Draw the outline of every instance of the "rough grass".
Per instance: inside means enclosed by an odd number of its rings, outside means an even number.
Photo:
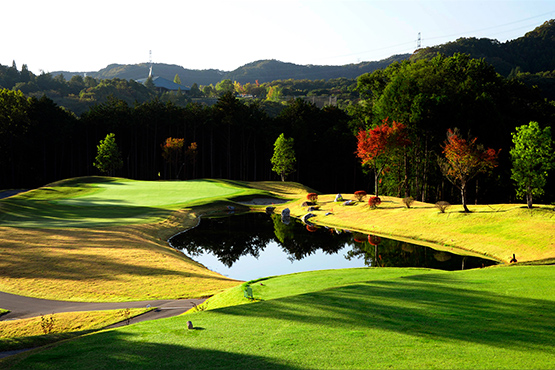
[[[74,312],[50,314],[32,318],[7,321],[0,321],[0,351],[5,351],[29,348],[33,348],[80,335],[94,330],[98,330],[122,321],[126,319],[122,310],[104,310],[106,311],[82,312]],[[140,315],[153,309],[154,308],[134,308],[129,310],[129,318]],[[52,330],[46,334],[43,329],[42,322],[43,318],[53,322]]]
[[[245,183],[210,180],[188,182],[144,182],[102,178],[71,179],[0,201],[4,211],[0,226],[0,291],[32,297],[81,301],[121,301],[180,298],[207,297],[239,283],[209,270],[168,246],[166,240],[174,234],[197,224],[198,213],[227,212],[226,205],[234,204],[240,210],[240,205],[232,203],[229,199],[276,196],[275,189],[286,190],[284,196],[294,197],[303,187],[292,183],[290,188],[281,184],[265,183],[258,189]],[[153,214],[164,215],[163,221],[152,218]],[[92,226],[101,221],[106,227]],[[131,216],[144,211],[143,216]],[[67,205],[78,201],[79,205]]]
[[[470,206],[472,213],[462,213],[462,206],[453,205],[444,213],[440,213],[432,204],[416,202],[408,210],[400,198],[382,197],[382,203],[377,209],[370,209],[365,202],[350,206],[346,206],[333,202],[335,195],[320,195],[318,203],[322,207],[314,213],[318,216],[310,219],[313,223],[334,227],[354,230],[398,239],[409,238],[417,243],[456,252],[457,249],[462,249],[499,260],[508,263],[514,252],[518,261],[546,260],[555,257],[555,213],[552,206],[537,206],[531,210],[520,204],[506,204]],[[306,213],[306,208],[300,206],[304,200],[300,200],[288,205],[293,216],[300,217]],[[355,199],[353,194],[345,194],[345,198]],[[285,208],[281,205],[278,210]],[[331,215],[325,216],[328,211]]]
[[[552,282],[555,277],[555,268],[551,266],[509,266],[456,272],[441,272],[428,270],[375,268],[355,270],[356,278],[348,278],[350,270],[341,278],[336,271],[323,271],[270,278],[253,285],[254,294],[261,302],[217,309],[105,331],[61,344],[51,350],[17,356],[3,365],[13,365],[13,369],[100,369],[104,368],[225,369],[259,368],[270,369],[501,369],[549,369],[555,362],[555,289]],[[186,330],[187,320],[192,321],[197,330]],[[340,278],[340,284],[336,286],[329,282]],[[236,291],[239,301],[243,295]]]

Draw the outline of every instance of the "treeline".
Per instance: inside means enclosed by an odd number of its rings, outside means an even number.
[[[542,127],[555,125],[555,104],[544,98],[537,89],[528,87],[517,79],[507,79],[496,73],[495,68],[481,59],[473,59],[463,53],[449,57],[439,55],[429,60],[424,59],[413,62],[394,63],[385,69],[361,76],[358,80],[358,90],[362,95],[360,102],[349,107],[349,112],[354,119],[353,123],[359,130],[372,128],[386,120],[399,122],[407,126],[411,143],[396,163],[388,167],[383,176],[383,187],[387,193],[399,196],[411,196],[423,200],[445,200],[456,199],[455,190],[446,180],[440,170],[437,158],[442,156],[448,129],[458,129],[466,139],[475,139],[485,147],[500,151],[498,165],[491,174],[476,178],[469,193],[470,199],[476,202],[503,202],[515,200],[514,185],[510,178],[511,166],[509,152],[513,144],[511,135],[519,127],[533,121],[539,122]],[[544,199],[552,201],[555,195],[552,175],[551,180],[546,189],[549,195]]]
[[[31,97],[40,98],[45,95],[57,104],[66,108],[79,115],[85,112],[94,105],[106,102],[109,97],[123,100],[129,104],[142,103],[155,99],[184,107],[191,102],[200,102],[204,104],[211,104],[218,98],[227,93],[232,93],[239,97],[248,98],[253,98],[270,102],[284,103],[293,98],[302,97],[307,98],[323,96],[334,96],[333,105],[339,105],[345,107],[358,98],[358,94],[355,90],[356,84],[356,79],[339,78],[326,80],[279,80],[262,83],[256,82],[243,84],[229,79],[224,79],[215,84],[201,85],[193,83],[189,92],[159,92],[154,88],[147,85],[138,83],[132,79],[127,80],[121,78],[99,79],[88,76],[74,75],[67,81],[61,73],[55,76],[49,73],[43,73],[36,75],[29,71],[27,65],[23,64],[19,71],[14,60],[12,66],[6,66],[0,65],[0,88],[18,90]],[[275,106],[270,109],[270,103],[268,109],[274,117],[280,111]]]
[[[349,128],[349,117],[344,111],[334,107],[319,108],[301,99],[293,100],[274,118],[269,116],[258,101],[241,101],[230,93],[224,94],[212,107],[192,103],[184,107],[156,99],[140,104],[131,105],[121,99],[109,98],[107,102],[95,105],[79,117],[58,106],[49,98],[27,98],[22,93],[5,89],[0,91],[0,147],[2,158],[0,165],[0,188],[36,187],[63,178],[101,174],[93,166],[98,143],[109,133],[115,133],[116,142],[122,153],[124,167],[115,175],[135,179],[151,180],[164,179],[221,178],[252,181],[279,180],[278,175],[272,172],[270,163],[275,139],[282,133],[296,139],[297,170],[289,179],[326,191],[358,188],[364,180],[353,152],[355,140]],[[196,142],[197,153],[194,158],[189,157],[174,171],[163,159],[161,146],[168,137],[183,138],[187,147]]]
[[[270,163],[276,138],[282,133],[294,139],[297,162],[296,171],[288,178],[324,192],[374,191],[370,174],[365,175],[355,155],[357,134],[360,130],[372,128],[386,120],[400,122],[408,127],[411,143],[399,162],[383,170],[380,194],[403,196],[408,195],[423,201],[459,201],[458,191],[445,180],[438,165],[447,130],[457,128],[467,137],[474,137],[485,146],[499,151],[499,165],[491,174],[478,177],[468,191],[469,199],[479,202],[503,202],[516,200],[514,187],[510,179],[511,165],[508,154],[512,145],[511,134],[518,127],[535,120],[543,127],[555,127],[555,104],[545,98],[537,88],[530,88],[517,78],[504,78],[487,62],[461,54],[450,57],[439,55],[429,60],[405,61],[359,77],[355,88],[348,79],[338,79],[327,85],[327,81],[277,81],[264,87],[295,97],[305,94],[311,85],[330,92],[359,95],[344,106],[330,105],[320,108],[305,99],[290,99],[285,103],[259,98],[240,99],[236,92],[248,93],[247,84],[227,83],[227,90],[220,86],[220,92],[213,105],[193,103],[179,104],[173,101],[180,95],[164,100],[144,86],[131,81],[82,79],[84,86],[77,98],[91,100],[90,108],[78,115],[47,97],[21,93],[16,78],[10,80],[14,87],[0,91],[0,188],[35,187],[64,178],[100,174],[93,164],[98,143],[112,132],[122,152],[124,165],[116,176],[147,180],[164,179],[221,178],[252,181],[279,180],[278,175],[272,172]],[[195,156],[182,156],[185,160],[175,169],[163,160],[161,145],[170,137],[184,139],[186,149],[195,144]],[[543,201],[553,201],[555,197],[552,174]],[[7,68],[8,76],[21,78],[26,68],[16,74],[15,65]],[[102,102],[92,98],[96,94],[105,94]],[[113,91],[128,91],[124,99]],[[36,76],[25,83],[35,82],[42,76]],[[82,83],[74,77],[67,83]],[[265,84],[255,84],[248,87],[259,87]],[[63,81],[50,78],[54,83]]]

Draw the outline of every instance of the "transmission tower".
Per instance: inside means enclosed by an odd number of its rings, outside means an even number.
[[[421,34],[419,31],[417,41],[417,47],[418,49],[421,48]]]

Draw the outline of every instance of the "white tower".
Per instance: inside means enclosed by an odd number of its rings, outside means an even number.
[[[149,50],[149,62],[150,66],[149,71],[149,77],[152,77],[152,67],[153,69],[152,60],[152,52],[153,51]]]

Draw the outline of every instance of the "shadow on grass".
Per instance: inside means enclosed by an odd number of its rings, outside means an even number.
[[[42,228],[57,227],[94,227],[112,225],[120,223],[130,223],[128,219],[150,219],[160,217],[167,217],[173,210],[155,207],[137,206],[127,205],[119,199],[90,199],[86,200],[87,206],[64,204],[53,201],[37,200],[25,200],[7,199],[2,202],[2,214],[0,218],[0,226],[19,227],[38,227]]]
[[[320,325],[323,321],[332,329],[377,329],[443,341],[451,340],[519,350],[526,349],[551,352],[555,350],[555,306],[553,301],[512,297],[466,287],[445,275],[419,276],[395,280],[369,282],[281,299],[269,300],[259,304],[231,307],[215,311],[223,315],[256,316],[286,320],[303,324]]]
[[[136,337],[120,331],[108,331],[91,336],[86,336],[78,340],[64,343],[51,350],[19,355],[0,363],[15,369],[157,369],[281,369],[296,369],[298,368],[260,355],[242,354],[206,349],[193,348],[177,345],[144,342]]]

